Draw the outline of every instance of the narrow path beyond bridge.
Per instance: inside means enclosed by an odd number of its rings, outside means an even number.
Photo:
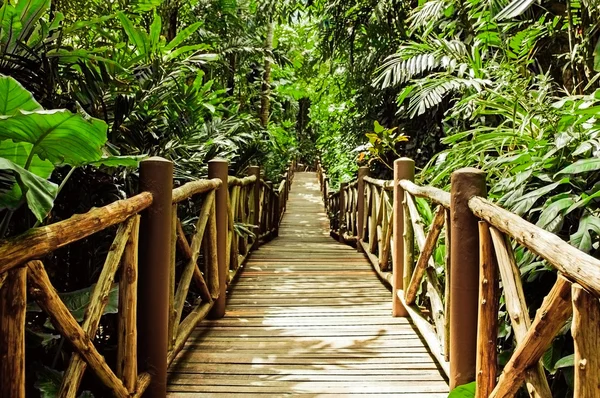
[[[308,396],[343,396],[365,394],[372,396],[427,397],[447,397],[448,384],[409,319],[391,317],[391,294],[378,279],[365,257],[350,247],[339,243],[329,237],[329,222],[321,200],[318,183],[314,173],[297,173],[285,216],[278,237],[253,254],[236,282],[230,288],[226,317],[216,321],[204,321],[194,332],[170,369],[168,390],[170,396],[240,397],[297,395]]]

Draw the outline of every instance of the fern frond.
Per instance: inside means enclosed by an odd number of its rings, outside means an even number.
[[[427,77],[416,82],[410,96],[408,111],[411,118],[417,116],[424,114],[427,110],[433,108],[443,101],[446,96],[454,92],[461,92],[468,89],[472,89],[477,92],[481,91],[487,86],[491,84],[491,81],[484,79],[458,77],[447,73],[443,73]]]
[[[443,17],[445,8],[447,7],[446,0],[431,0],[426,2],[412,11],[408,19],[410,29],[413,31],[419,29],[425,30],[438,21]]]

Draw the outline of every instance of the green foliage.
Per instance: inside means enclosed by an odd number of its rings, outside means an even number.
[[[448,398],[471,398],[475,397],[476,384],[477,383],[474,382],[459,386],[454,389],[449,393]]]

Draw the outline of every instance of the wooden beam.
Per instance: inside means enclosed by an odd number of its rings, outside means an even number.
[[[503,232],[516,239],[519,243],[546,260],[569,279],[579,284],[598,297],[600,293],[600,261],[570,245],[559,237],[532,224],[518,216],[480,197],[472,197],[469,202],[469,206],[475,215],[483,219]]]
[[[52,286],[50,281],[41,261],[34,260],[27,263],[30,286],[30,294],[36,301],[41,308],[48,314],[53,325],[62,335],[84,359],[98,377],[102,383],[110,389],[115,396],[125,398],[129,396],[129,393],[121,381],[112,371],[102,356],[98,352],[90,338],[73,317]]]
[[[425,274],[428,264],[432,262],[430,260],[445,222],[445,210],[441,205],[437,208],[431,225],[426,238],[424,236],[424,232],[422,228],[422,223],[416,207],[409,201],[409,208],[411,211],[411,218],[416,226],[413,227],[417,240],[420,249],[420,253],[409,285],[406,291],[406,301],[411,304],[415,302],[418,290],[422,279]]]
[[[105,307],[108,302],[108,297],[114,281],[114,277],[121,262],[121,258],[126,246],[133,227],[138,225],[139,221],[139,215],[132,217],[120,225],[113,242],[110,248],[103,266],[98,280],[90,296],[89,304],[85,312],[82,327],[87,336],[93,339],[96,333],[103,312]],[[76,351],[71,357],[67,368],[64,374],[58,397],[65,398],[75,396],[79,388],[86,367],[86,363]]]
[[[42,227],[32,229],[21,235],[4,241],[0,247],[0,275],[14,267],[33,259],[38,259],[51,252],[68,244],[85,238],[97,232],[124,221],[132,215],[137,214],[151,205],[153,198],[149,192],[143,192],[131,198],[114,202],[104,207],[93,209],[86,213],[75,215],[66,220]]]
[[[27,267],[18,267],[6,272],[5,286],[0,291],[0,397],[25,398],[25,328],[27,299],[26,295],[27,275]]]
[[[573,318],[571,331],[574,341],[575,352],[574,357],[575,383],[574,381],[574,398],[596,398],[600,396],[600,303],[598,299],[586,291],[578,284],[572,284]]]
[[[531,324],[521,280],[520,272],[516,264],[512,248],[506,241],[504,235],[494,227],[489,227],[493,242],[503,287],[506,306],[506,309],[510,317],[513,330],[516,342],[519,343],[524,339]],[[551,398],[552,396],[542,363],[540,362],[531,368],[526,370],[527,389],[532,398],[542,397],[547,398]]]
[[[500,290],[498,271],[488,224],[482,220],[479,224],[480,258],[480,280],[479,299],[477,355],[476,360],[476,393],[475,398],[487,398],[492,391],[496,384],[497,358],[498,316]]]
[[[515,395],[525,379],[525,370],[538,362],[556,335],[568,320],[572,312],[571,293],[571,283],[563,277],[559,275],[558,279],[550,292],[545,298],[532,324],[524,338],[518,345],[502,373],[495,388],[488,398],[511,397]]]

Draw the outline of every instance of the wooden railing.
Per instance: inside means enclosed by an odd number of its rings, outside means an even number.
[[[531,397],[552,397],[551,391],[540,360],[554,338],[573,317],[571,330],[575,347],[575,397],[600,397],[600,261],[576,249],[555,235],[486,200],[485,173],[475,169],[459,169],[452,174],[450,192],[414,184],[414,161],[404,158],[394,162],[394,180],[384,181],[368,178],[368,169],[360,168],[358,181],[349,185],[357,186],[357,197],[347,196],[347,186],[342,186],[339,192],[328,192],[326,204],[337,219],[332,225],[338,238],[363,250],[381,277],[393,286],[393,316],[409,316],[422,334],[432,353],[449,377],[451,388],[476,380],[476,397],[512,397],[524,383]],[[519,245],[544,260],[558,271],[556,283],[545,298],[534,319],[530,317],[512,247]],[[500,282],[516,343],[512,356],[497,378],[497,347]],[[418,209],[418,201],[423,199],[436,206],[427,227]],[[431,258],[441,237],[445,253],[443,264],[437,265]],[[349,220],[359,220],[356,229],[350,228],[342,233],[338,226]],[[386,253],[391,245],[393,266],[391,275],[387,272]],[[319,164],[317,170],[322,187],[325,173]],[[393,189],[393,198],[385,193]]]
[[[208,316],[218,318],[224,316],[227,284],[233,279],[251,251],[262,242],[276,235],[294,173],[293,164],[288,167],[278,191],[260,179],[260,168],[251,166],[248,178],[228,177],[228,163],[224,159],[209,162],[209,179],[190,182],[172,190],[173,164],[163,159],[153,158],[140,163],[140,194],[48,226],[32,229],[23,235],[1,242],[0,251],[0,397],[25,398],[25,336],[27,299],[33,299],[48,316],[54,327],[73,349],[58,395],[62,397],[76,397],[87,366],[115,397],[165,396],[167,369],[198,323]],[[83,322],[78,322],[56,291],[41,259],[57,249],[115,225],[117,231],[86,308]],[[93,342],[110,293],[116,286],[119,291],[117,363],[110,367]],[[178,214],[178,207],[198,208],[198,216],[190,237],[186,236]],[[186,301],[194,303],[190,309],[185,306]]]

